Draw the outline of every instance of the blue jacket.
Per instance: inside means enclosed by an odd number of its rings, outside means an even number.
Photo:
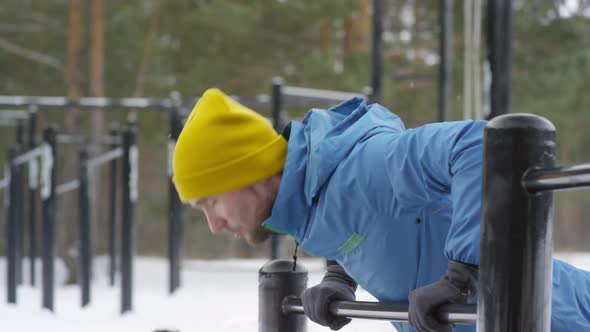
[[[355,98],[326,110],[312,109],[301,122],[292,121],[286,162],[278,194],[270,218],[263,224],[273,231],[291,235],[306,252],[338,262],[362,287],[382,302],[407,301],[410,290],[438,281],[446,272],[448,259],[479,265],[482,148],[484,121],[467,121],[430,124],[416,129],[406,129],[399,117],[377,104],[367,106],[361,98]],[[554,260],[552,332],[590,330],[590,273]],[[399,331],[415,331],[406,324],[394,323]],[[475,326],[458,326],[454,331],[475,331]]]

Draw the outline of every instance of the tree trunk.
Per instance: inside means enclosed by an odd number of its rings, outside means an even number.
[[[77,201],[71,198],[76,197],[75,193],[67,193],[58,198],[58,230],[59,240],[57,248],[58,254],[63,260],[70,273],[66,283],[74,283],[78,280],[77,265],[77,252],[78,226]],[[67,58],[65,78],[67,97],[73,101],[81,97],[80,78],[80,53],[82,45],[82,20],[83,4],[82,0],[70,0],[67,42]],[[61,177],[60,183],[71,180],[78,172],[78,157],[77,148],[70,146],[64,146],[59,148],[58,152],[64,165],[63,170],[65,177]],[[79,132],[79,113],[77,109],[69,108],[65,116],[65,132],[74,134]]]
[[[91,0],[90,52],[89,75],[89,85],[91,97],[104,97],[104,0]],[[108,225],[108,222],[100,222],[106,219],[108,213],[107,196],[103,192],[104,186],[100,185],[108,182],[108,174],[103,171],[109,164],[99,166],[93,173],[94,175],[90,180],[91,187],[90,196],[92,241],[93,245],[91,248],[95,253],[98,248],[103,248],[106,253],[106,236],[107,232],[106,227],[102,227],[100,232],[98,225]],[[99,144],[101,136],[105,135],[104,116],[104,111],[100,109],[92,110],[89,124],[90,130],[90,140],[91,144],[90,155],[95,156],[106,150]]]

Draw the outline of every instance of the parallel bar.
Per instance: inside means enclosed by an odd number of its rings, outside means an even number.
[[[6,254],[7,266],[6,270],[7,292],[7,302],[15,304],[17,303],[17,277],[17,270],[18,266],[17,261],[18,257],[17,248],[17,234],[17,206],[15,203],[18,193],[18,180],[14,173],[17,172],[17,167],[13,165],[10,169],[10,182],[8,192],[4,195],[7,195],[8,205],[6,229],[5,237],[6,245]],[[13,145],[8,151],[8,161],[12,160],[17,156],[20,151],[20,145]]]
[[[70,181],[57,186],[55,190],[56,195],[60,195],[79,188],[80,184],[80,183],[79,179],[73,179],[75,180],[70,180]]]
[[[336,301],[330,304],[330,311],[334,316],[341,317],[371,319],[404,322],[408,322],[408,303],[391,304],[387,305],[375,302],[349,301]],[[439,320],[457,324],[474,324],[477,318],[476,305],[445,305],[439,310],[438,314]],[[295,314],[304,314],[304,311],[301,299],[293,296],[287,296],[283,302],[282,307],[284,313]]]
[[[16,191],[12,197],[12,202],[13,206],[16,210],[16,221],[15,225],[16,229],[17,253],[17,267],[16,271],[17,275],[17,281],[19,285],[23,285],[23,261],[25,245],[24,244],[24,237],[25,229],[24,231],[25,212],[24,197],[26,188],[23,169],[18,162],[13,166],[15,166],[11,172],[11,177],[17,182]],[[16,141],[20,148],[20,152],[24,151],[25,133],[25,123],[24,119],[17,119],[16,136]]]
[[[43,263],[42,268],[42,303],[43,307],[53,311],[54,305],[54,270],[55,248],[55,227],[57,206],[56,195],[57,165],[56,137],[57,131],[54,127],[48,127],[43,132],[44,141],[50,152],[47,156],[49,160],[44,160],[43,173],[45,180],[41,191],[42,195],[42,212],[43,216],[42,227],[42,259]]]
[[[29,205],[28,209],[29,213],[29,245],[30,285],[35,287],[36,273],[37,241],[37,223],[38,193],[39,163],[36,159],[28,164],[29,168]],[[37,146],[36,134],[37,130],[37,121],[38,107],[35,105],[31,105],[28,112],[29,118],[28,135],[29,133],[28,146],[29,150],[34,150]]]
[[[116,257],[116,239],[117,217],[117,198],[118,194],[117,179],[118,170],[117,159],[113,159],[110,163],[110,204],[109,227],[109,283],[111,287],[115,285]],[[115,123],[111,125],[111,136],[116,137],[114,136],[120,137],[119,132],[118,125]],[[111,148],[117,148],[118,144],[112,144]]]
[[[169,98],[160,99],[150,98],[115,98],[93,97],[83,97],[76,100],[71,100],[64,97],[38,96],[0,96],[0,107],[13,107],[26,106],[34,104],[47,109],[55,108],[59,109],[76,107],[74,108],[91,109],[96,108],[107,109],[136,109],[166,111],[175,107],[175,102]],[[270,99],[269,95],[260,94],[253,97],[233,96],[232,97],[248,107],[256,108],[267,105]],[[192,108],[198,100],[198,98],[194,98],[180,101],[181,107]]]
[[[278,132],[280,132],[282,125],[280,122],[280,115],[283,108],[284,83],[281,77],[274,77],[272,81],[272,94],[271,107],[272,121],[274,129]],[[273,260],[277,259],[279,255],[279,247],[281,240],[281,235],[273,232],[271,236],[271,240],[270,245],[271,246],[270,259]]]
[[[16,158],[15,158],[13,162],[15,166],[19,166],[32,160],[32,159],[37,158],[41,156],[43,152],[43,147],[39,146],[34,149],[20,155]]]
[[[91,251],[92,245],[91,243],[92,239],[90,235],[91,229],[91,220],[89,186],[89,173],[88,152],[86,149],[82,149],[79,154],[79,163],[80,161],[79,175],[79,242],[80,285],[81,291],[81,306],[84,307],[90,303],[90,286],[91,276],[92,258]]]
[[[171,107],[171,102],[167,99],[131,98],[113,98],[91,97],[83,97],[76,100],[70,100],[64,97],[36,96],[0,96],[0,107],[23,106],[27,106],[33,104],[46,108],[68,108],[72,107],[81,108],[101,108],[106,109],[110,108],[137,109],[167,109]]]
[[[182,129],[183,125],[181,115],[180,102],[177,106],[171,110],[169,116],[170,139],[168,147],[168,153],[169,199],[169,214],[168,237],[169,273],[169,279],[168,290],[170,294],[174,293],[181,285],[181,274],[183,230],[183,206],[172,180],[173,173],[172,164],[172,159],[174,147]],[[172,100],[180,101],[180,96],[177,92],[171,95]]]
[[[576,189],[590,186],[590,163],[582,164],[546,169],[534,169],[527,173],[524,178],[524,185],[525,189],[532,193],[551,190]]]
[[[98,156],[88,159],[87,163],[89,168],[99,166],[114,159],[121,157],[123,154],[123,149],[119,147],[114,149],[113,149],[102,154]]]
[[[305,316],[301,315],[287,315],[282,311],[282,304],[286,297],[292,295],[300,297],[307,287],[308,275],[308,270],[300,263],[294,265],[293,261],[284,259],[267,262],[259,271],[258,284],[259,297],[258,300],[258,332],[303,332],[307,331],[307,320]]]
[[[62,134],[57,135],[57,142],[61,144],[88,144],[89,142],[88,137],[80,135]],[[111,144],[120,143],[120,138],[115,136],[102,136],[98,138],[97,143],[102,144]]]
[[[534,167],[543,168],[553,167],[555,159],[555,127],[545,118],[528,114],[506,114],[495,118],[487,123],[484,134],[484,148],[482,194],[479,278],[478,295],[478,330],[488,332],[549,332],[551,327],[552,257],[552,220],[553,192],[545,192],[532,195],[523,188],[522,178],[526,171]]]
[[[128,127],[123,135],[123,149],[124,149],[122,173],[123,198],[121,231],[121,314],[132,311],[133,303],[132,293],[133,285],[133,254],[135,246],[135,238],[134,234],[135,222],[135,204],[137,197],[136,187],[137,175],[137,158],[136,131],[134,122],[129,122]]]

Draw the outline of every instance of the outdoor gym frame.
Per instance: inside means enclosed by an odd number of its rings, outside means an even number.
[[[129,122],[127,129],[122,133],[122,147],[116,147],[106,153],[90,158],[86,146],[80,150],[80,166],[78,178],[57,186],[57,151],[58,135],[55,126],[48,126],[43,133],[43,143],[35,149],[22,153],[20,145],[16,144],[10,147],[8,154],[8,192],[6,198],[8,202],[6,242],[7,246],[7,302],[17,303],[18,276],[20,271],[17,241],[23,214],[22,198],[25,185],[22,166],[41,158],[41,171],[42,227],[42,306],[50,310],[54,309],[55,244],[57,203],[57,195],[62,194],[75,189],[79,189],[79,246],[81,301],[83,307],[90,303],[90,287],[92,260],[90,197],[89,190],[91,174],[96,167],[108,163],[113,167],[113,162],[117,159],[123,159],[123,175],[121,179],[122,194],[121,255],[122,283],[121,312],[126,312],[132,310],[132,292],[134,237],[135,203],[137,199],[137,152],[135,122]],[[115,202],[111,201],[111,216],[114,217]],[[112,192],[117,190],[112,179]],[[116,177],[116,173],[112,173],[112,178]],[[111,228],[111,235],[115,231]]]

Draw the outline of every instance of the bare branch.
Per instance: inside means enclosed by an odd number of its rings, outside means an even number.
[[[8,52],[18,55],[22,57],[38,63],[46,65],[56,69],[62,72],[64,71],[64,67],[60,60],[51,56],[46,55],[35,51],[24,48],[13,43],[3,38],[0,38],[0,48]]]

